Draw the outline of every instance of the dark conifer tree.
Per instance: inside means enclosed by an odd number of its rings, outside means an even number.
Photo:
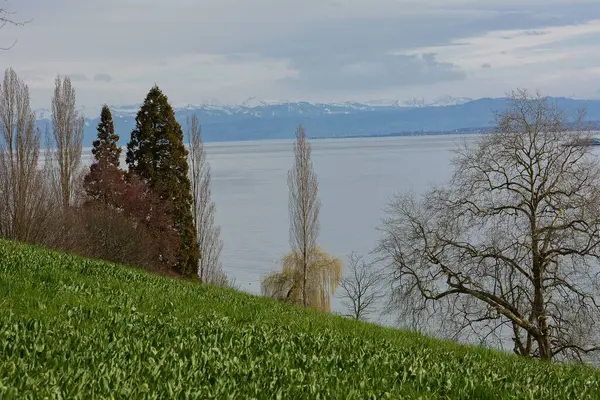
[[[119,137],[115,132],[111,112],[108,106],[104,105],[101,112],[101,119],[97,128],[97,139],[93,143],[92,153],[94,157],[94,160],[90,167],[90,170],[84,179],[84,188],[91,201],[99,201],[108,205],[114,205],[113,203],[122,190],[123,186],[122,172],[120,169],[120,157],[122,150],[118,145]]]
[[[136,127],[132,132],[130,141],[127,146],[126,160],[130,172],[135,174],[146,182],[151,190],[155,193],[164,201],[169,203],[176,232],[179,236],[179,248],[177,259],[176,270],[186,276],[192,276],[196,274],[198,266],[199,256],[192,210],[191,186],[188,176],[188,153],[184,145],[182,128],[176,120],[175,115],[166,95],[155,85],[149,92],[136,117]]]

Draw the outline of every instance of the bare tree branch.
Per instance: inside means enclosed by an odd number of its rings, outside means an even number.
[[[21,21],[17,21],[12,17],[16,14],[13,12],[11,12],[4,8],[0,8],[0,31],[8,25],[17,26],[23,26],[31,22],[33,20]],[[0,50],[10,50],[16,45],[17,41],[16,39],[10,46],[6,47],[1,47],[0,45]]]

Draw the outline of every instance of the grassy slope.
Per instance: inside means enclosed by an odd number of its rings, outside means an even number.
[[[84,397],[211,398],[405,398],[531,398],[599,398],[600,372],[584,367],[551,366],[477,348],[465,347],[412,334],[291,307],[253,296],[155,276],[109,263],[94,261],[23,245],[0,241],[0,398]]]

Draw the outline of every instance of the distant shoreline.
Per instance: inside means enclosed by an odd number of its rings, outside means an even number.
[[[328,136],[308,136],[309,140],[352,139],[387,138],[402,137],[415,137],[434,136],[457,135],[473,135],[491,133],[495,129],[492,127],[486,127],[482,128],[467,128],[445,131],[414,131],[400,132],[385,134],[355,134]],[[235,140],[206,140],[205,143],[224,143],[247,142],[256,142],[288,140],[293,140],[293,138],[243,138]],[[600,123],[593,126],[590,132],[596,133],[600,135]],[[600,146],[600,138],[592,138],[591,146]],[[91,149],[91,146],[84,146],[84,149]],[[127,143],[120,143],[121,146],[125,147]],[[40,150],[45,150],[45,147],[41,147]]]
[[[451,135],[462,134],[480,134],[492,132],[491,128],[490,130],[462,130],[454,131],[428,132],[406,132],[386,134],[377,134],[355,135],[333,136],[320,136],[310,137],[310,139],[320,140],[327,139],[341,139],[364,138],[377,138],[400,137],[433,136]]]

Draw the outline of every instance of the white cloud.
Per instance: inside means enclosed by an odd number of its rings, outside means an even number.
[[[407,55],[425,53],[436,53],[440,60],[453,63],[467,69],[477,69],[486,62],[498,68],[518,66],[525,64],[537,64],[593,56],[597,51],[597,44],[600,40],[600,18],[577,25],[547,27],[525,30],[502,30],[490,32],[480,36],[456,39],[448,45],[442,46],[432,46],[413,49],[409,51],[396,51],[391,54],[403,54]],[[564,46],[559,46],[562,42],[588,36],[593,35],[599,40],[594,44],[580,45],[570,43]]]

